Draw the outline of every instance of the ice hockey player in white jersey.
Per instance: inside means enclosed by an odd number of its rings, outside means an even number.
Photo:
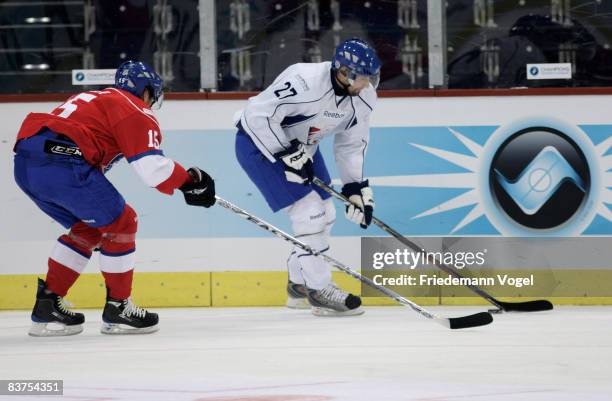
[[[325,137],[334,136],[334,155],[343,185],[342,191],[355,205],[346,208],[346,218],[366,229],[370,223],[374,207],[373,193],[363,175],[363,165],[369,138],[369,118],[375,104],[381,64],[374,49],[364,41],[354,38],[344,42],[336,48],[332,62],[294,64],[281,73],[269,87],[249,100],[246,108],[236,115],[237,132],[235,148],[239,163],[260,191],[273,211],[284,210],[289,214],[295,236],[316,250],[325,251],[329,249],[328,241],[335,218],[335,209],[330,196],[311,182],[314,175],[329,184],[331,179],[317,144]],[[287,260],[289,274],[287,306],[291,308],[311,308],[314,315],[357,315],[362,313],[360,297],[348,293],[337,287],[332,280],[330,266],[320,258],[295,247]]]

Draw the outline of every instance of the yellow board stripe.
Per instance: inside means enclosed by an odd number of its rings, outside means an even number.
[[[199,272],[151,273],[143,272],[134,274],[133,297],[136,303],[144,307],[266,306],[281,306],[286,302],[286,294],[287,272]],[[0,275],[0,309],[6,310],[17,309],[31,309],[34,303],[38,275]],[[102,308],[105,298],[105,287],[101,274],[83,274],[68,294],[67,299],[78,308]],[[489,305],[486,301],[479,297],[432,296],[428,297],[409,297],[413,301],[423,306],[440,305]],[[547,298],[555,304],[564,305],[592,305],[599,304],[612,305],[612,297],[555,297]],[[333,279],[339,286],[352,293],[360,294],[360,282],[340,272],[333,272]],[[395,301],[385,297],[364,297],[364,305],[398,305]],[[528,300],[534,298],[522,297],[500,297],[504,301]]]
[[[210,272],[183,272],[181,273],[134,273],[133,292],[133,298],[136,303],[142,306],[151,307],[211,306]],[[37,284],[37,275],[0,275],[0,309],[31,309],[34,303]],[[69,292],[66,298],[77,308],[101,308],[104,304],[106,293],[104,282],[101,274],[82,274]]]

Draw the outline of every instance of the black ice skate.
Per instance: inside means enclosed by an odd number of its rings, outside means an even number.
[[[310,309],[311,307],[308,301],[307,295],[307,291],[306,287],[302,284],[293,283],[292,281],[288,281],[287,288],[287,294],[288,296],[286,306],[292,309]]]
[[[31,336],[40,337],[61,336],[74,335],[83,331],[84,315],[80,313],[73,312],[67,309],[66,301],[60,296],[47,289],[45,281],[39,278],[35,304],[31,315],[32,325],[28,333]]]
[[[364,310],[360,308],[361,302],[360,297],[348,293],[337,287],[334,283],[330,283],[328,286],[321,290],[308,289],[307,296],[312,308],[312,313],[317,316],[350,316],[363,314]]]
[[[107,296],[106,304],[103,311],[101,333],[106,334],[146,334],[155,332],[159,329],[158,324],[158,314],[149,312],[135,305],[130,298],[122,300],[117,300]]]

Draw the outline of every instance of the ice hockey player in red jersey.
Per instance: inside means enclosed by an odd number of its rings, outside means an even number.
[[[35,336],[55,336],[81,333],[85,315],[67,309],[64,298],[85,267],[94,250],[100,250],[100,266],[107,288],[107,298],[103,313],[101,332],[106,334],[149,333],[158,330],[158,315],[135,305],[130,298],[135,258],[135,238],[137,230],[137,214],[103,174],[123,156],[147,185],[169,195],[177,189],[183,192],[187,204],[208,207],[215,203],[214,180],[197,166],[186,170],[178,163],[165,156],[160,147],[162,139],[160,127],[150,108],[157,109],[163,100],[163,81],[153,69],[143,62],[127,61],[117,68],[114,86],[100,91],[90,91],[77,94],[49,113],[30,113],[23,122],[15,143],[14,172],[17,184],[41,210],[68,229],[68,233],[59,237],[49,258],[46,280],[39,279],[35,305],[31,316],[33,323],[29,334]]]

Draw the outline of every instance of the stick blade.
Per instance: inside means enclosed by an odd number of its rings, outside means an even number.
[[[475,327],[482,326],[490,324],[494,320],[491,314],[487,312],[480,312],[478,313],[461,317],[444,319],[446,322],[445,326],[451,329],[459,329]]]
[[[504,312],[532,312],[552,310],[554,308],[552,303],[546,300],[533,300],[535,301],[517,302],[498,302]]]

